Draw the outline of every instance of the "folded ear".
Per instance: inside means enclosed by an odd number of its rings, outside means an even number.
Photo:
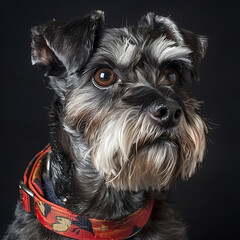
[[[157,31],[161,34],[167,36],[165,37],[174,41],[179,45],[186,46],[192,51],[190,55],[192,61],[193,69],[192,74],[193,72],[193,77],[197,80],[199,80],[199,65],[205,54],[207,46],[207,38],[203,36],[198,35],[186,30],[179,28],[174,21],[173,21],[168,17],[164,17],[156,15],[153,13],[148,13],[146,16],[142,17],[142,18],[139,22],[139,26],[142,27],[149,27]]]
[[[193,74],[196,80],[200,80],[199,73],[199,66],[201,62],[201,61],[205,55],[207,47],[207,39],[205,36],[199,35],[196,34],[190,31],[184,29],[180,29],[180,31],[184,39],[185,45],[189,47],[192,51],[191,55],[193,68]]]
[[[66,23],[61,23],[54,20],[42,25],[38,26],[32,28],[32,61],[33,65],[38,65],[45,70],[47,76],[57,76],[65,72],[69,75],[79,70],[84,66],[92,52],[97,32],[103,27],[104,19],[104,13],[101,11],[95,11],[90,14],[82,18],[78,18]]]

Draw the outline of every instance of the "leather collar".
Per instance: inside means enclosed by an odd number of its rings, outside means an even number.
[[[147,223],[152,211],[153,205],[153,199],[150,200],[148,204],[125,218],[115,221],[102,220],[98,219],[94,219],[84,216],[77,215],[65,208],[50,201],[45,198],[42,186],[43,186],[42,169],[42,164],[51,149],[50,144],[46,148],[36,155],[30,163],[25,171],[23,181],[20,181],[19,187],[20,189],[21,201],[25,210],[26,211],[37,217],[41,224],[48,229],[64,236],[75,239],[84,239],[88,240],[95,239],[107,240],[112,239],[112,240],[125,239],[131,237],[141,230],[142,227]]]

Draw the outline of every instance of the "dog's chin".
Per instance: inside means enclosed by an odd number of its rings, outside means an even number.
[[[163,139],[165,140],[158,139],[158,141],[154,141],[154,143],[148,144],[138,148],[135,144],[134,146],[133,144],[131,154],[128,160],[123,162],[122,159],[121,153],[117,152],[114,155],[114,157],[110,165],[108,165],[108,169],[103,169],[101,163],[99,166],[96,161],[94,163],[96,168],[99,172],[106,180],[106,185],[113,187],[118,190],[127,190],[134,191],[155,189],[159,190],[164,188],[168,188],[171,184],[176,178],[178,174],[179,164],[179,149],[178,145],[174,142],[169,140]]]

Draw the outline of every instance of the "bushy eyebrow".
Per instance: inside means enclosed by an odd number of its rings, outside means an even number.
[[[164,61],[174,61],[178,60],[186,62],[186,63],[191,65],[191,61],[188,55],[192,52],[191,51],[188,47],[184,46],[177,45],[174,41],[168,39],[164,36],[161,36],[148,44],[145,48],[147,48],[147,50],[151,55],[153,57],[161,64]]]

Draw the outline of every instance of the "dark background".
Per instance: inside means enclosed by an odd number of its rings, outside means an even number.
[[[48,125],[48,108],[51,102],[53,92],[47,88],[47,82],[43,79],[40,71],[31,65],[30,58],[30,28],[54,18],[58,20],[66,20],[72,17],[82,15],[94,9],[101,9],[105,11],[106,19],[110,26],[121,26],[126,23],[133,24],[144,14],[150,11],[166,16],[171,16],[180,26],[196,33],[208,36],[209,40],[209,45],[206,56],[201,65],[201,81],[191,84],[191,96],[204,101],[202,113],[211,123],[212,130],[208,134],[207,154],[201,169],[189,181],[177,185],[172,194],[172,198],[186,223],[189,227],[188,231],[191,240],[206,239],[234,239],[239,238],[239,231],[240,199],[239,195],[240,175],[240,149],[239,132],[240,114],[239,99],[240,81],[239,72],[240,68],[239,55],[240,27],[238,14],[240,9],[238,1],[160,1],[143,0],[133,1],[59,1],[5,1],[1,10],[1,48],[2,73],[1,82],[1,133],[0,200],[0,237],[13,218],[13,214],[18,194],[18,182],[31,158],[49,142]]]

